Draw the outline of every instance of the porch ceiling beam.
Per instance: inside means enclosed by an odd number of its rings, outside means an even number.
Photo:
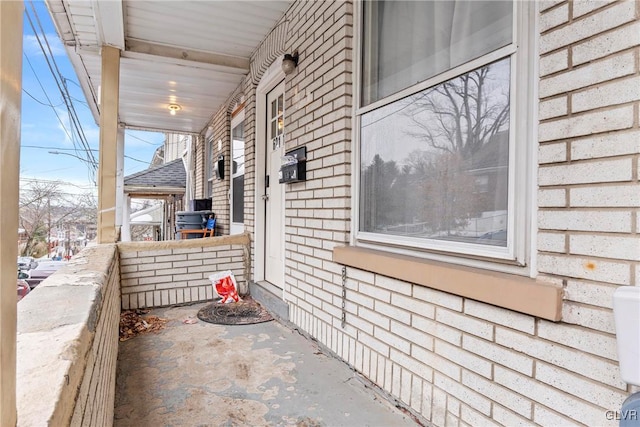
[[[103,1],[93,0],[92,5],[95,16],[97,28],[97,35],[100,45],[108,45],[123,50],[125,46],[124,37],[124,18],[122,0]]]
[[[129,52],[133,53],[142,54],[173,60],[164,62],[176,62],[176,60],[223,67],[233,69],[244,73],[249,71],[250,63],[248,58],[227,55],[214,53],[210,53],[187,49],[172,47],[134,39],[127,39],[126,44],[125,57]]]

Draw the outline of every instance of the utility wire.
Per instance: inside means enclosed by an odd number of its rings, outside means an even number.
[[[39,149],[43,149],[55,151],[75,151],[78,149],[72,148],[68,148],[48,147],[44,146],[26,145],[20,145],[24,148]],[[151,162],[138,159],[126,154],[125,153],[124,157],[139,162],[147,164],[151,164]],[[90,148],[88,151],[94,152],[99,151],[98,149]],[[86,159],[79,159],[83,161],[88,162]],[[82,149],[85,150],[87,149]]]
[[[163,144],[164,143],[157,144],[143,139],[131,134],[132,133],[130,133],[125,134],[129,137],[133,138],[153,146],[159,146]]]
[[[85,152],[91,167],[93,177],[97,169],[97,163],[95,158],[91,152],[86,136],[78,118],[77,113],[74,106],[66,84],[66,80],[62,75],[57,65],[51,48],[40,20],[32,0],[30,3],[35,18],[42,33],[42,37],[48,49],[45,50],[39,35],[27,10],[25,8],[25,14],[33,31],[37,41],[43,53],[48,66],[62,96],[68,112],[70,121],[76,132],[82,145],[87,149]],[[72,137],[72,141],[75,146],[75,141]]]
[[[49,106],[47,107],[55,108],[60,106],[64,103],[61,102],[61,103],[57,105],[53,105],[49,103],[46,103],[38,99],[26,90],[27,89],[22,88],[22,91],[26,94],[36,102],[44,106]]]
[[[42,83],[36,73],[27,55],[25,53],[24,56],[28,64],[40,86],[45,96],[52,106],[52,102],[47,93]],[[69,139],[72,140],[71,135],[67,129],[64,122],[60,116],[55,108],[53,108],[54,113],[58,119],[60,123],[62,128],[66,134]]]

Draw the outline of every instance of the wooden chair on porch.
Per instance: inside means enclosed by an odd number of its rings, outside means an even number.
[[[207,221],[206,225],[204,229],[187,229],[179,230],[180,234],[180,240],[185,239],[190,234],[202,234],[202,237],[211,237],[215,236],[216,218],[210,217]]]

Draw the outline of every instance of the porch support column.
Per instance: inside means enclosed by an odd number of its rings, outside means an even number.
[[[116,232],[120,229],[120,235],[122,241],[122,227],[124,223],[123,217],[125,208],[124,204],[125,200],[124,187],[124,139],[125,135],[124,128],[121,124],[118,128],[117,139],[117,148],[116,193],[116,219],[115,217]]]
[[[120,56],[120,50],[110,46],[103,46],[101,54],[102,64],[101,70],[100,115],[100,130],[98,192],[98,243],[115,243],[117,238],[116,223],[117,162],[118,132],[119,80]]]
[[[121,240],[123,242],[127,242],[131,241],[130,220],[131,207],[130,209],[131,201],[131,197],[127,194],[123,196],[125,200],[124,203],[122,215]]]
[[[19,171],[21,113],[22,30],[24,5],[22,1],[0,1],[0,199],[5,209],[0,209],[0,426],[15,426],[17,421],[16,406],[16,284],[17,273],[16,264],[18,235]]]

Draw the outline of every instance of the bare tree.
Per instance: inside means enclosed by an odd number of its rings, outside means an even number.
[[[61,182],[56,181],[34,180],[21,188],[19,211],[20,226],[26,234],[26,241],[20,252],[24,256],[33,255],[40,256],[46,253],[41,253],[43,248],[46,248],[50,240],[50,233],[54,226],[63,227],[67,230],[72,226],[84,225],[85,230],[87,225],[96,223],[97,215],[97,205],[94,197],[91,193],[67,195],[61,189]]]
[[[426,150],[414,151],[405,161],[413,172],[416,194],[421,194],[424,202],[420,209],[421,218],[433,232],[453,234],[467,226],[468,220],[487,210],[493,210],[503,207],[495,204],[494,200],[503,200],[494,194],[498,187],[494,184],[491,195],[481,195],[475,184],[475,177],[484,174],[497,174],[506,163],[507,156],[504,150],[509,144],[502,144],[509,125],[509,81],[506,62],[489,64],[417,94],[407,99],[407,105],[402,114],[410,118],[414,126],[405,133],[415,140],[422,141]],[[493,175],[489,182],[502,182]],[[504,170],[506,181],[506,166]]]
[[[424,141],[427,145],[440,151],[452,154],[456,153],[467,159],[477,152],[509,123],[509,102],[508,85],[496,83],[496,78],[493,74],[495,64],[489,64],[415,95],[407,99],[411,104],[406,110],[405,114],[409,115],[418,130],[406,132],[412,137]]]

